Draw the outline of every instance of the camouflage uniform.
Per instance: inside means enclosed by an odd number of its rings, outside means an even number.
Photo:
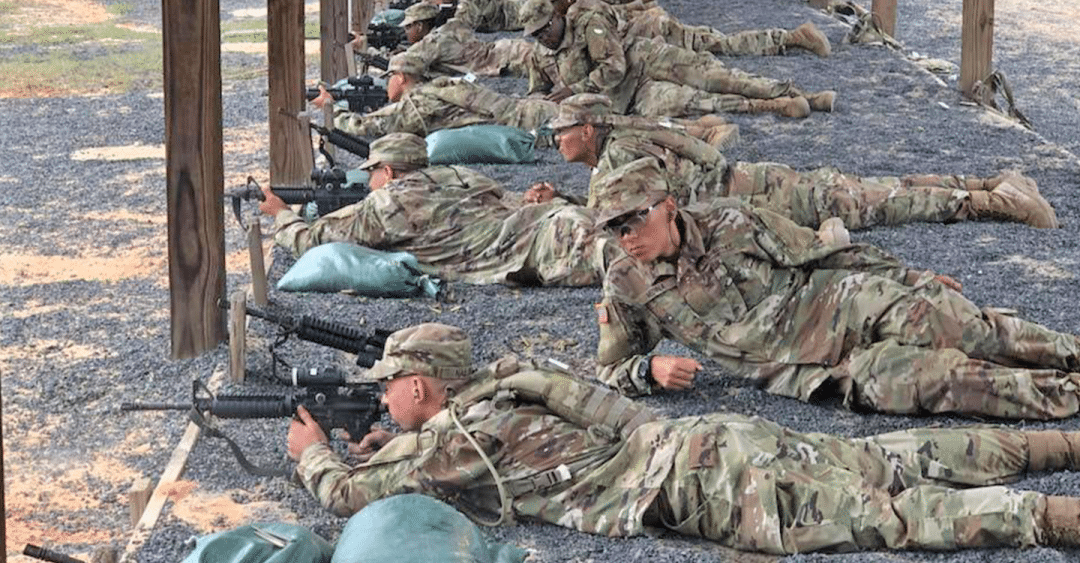
[[[369,373],[377,380],[410,373],[465,382],[448,405],[413,432],[399,434],[362,465],[350,466],[327,444],[319,441],[302,451],[296,476],[325,508],[347,517],[373,501],[392,495],[420,493],[449,501],[465,512],[481,517],[501,512],[606,536],[642,535],[646,525],[665,527],[741,549],[773,553],[890,548],[939,550],[991,546],[1032,546],[1045,540],[1041,514],[1049,496],[996,486],[1022,476],[1033,459],[1029,433],[993,427],[916,429],[857,439],[793,431],[757,417],[721,413],[662,421],[645,407],[623,398],[611,402],[610,391],[568,376],[541,371],[508,357],[465,376],[467,336],[459,330],[451,341],[437,342],[434,333],[455,334],[451,326],[421,325],[391,335],[383,358]],[[492,399],[494,389],[517,389],[517,381],[528,381],[542,396],[518,393],[515,399]],[[633,419],[612,412],[622,408],[635,412]]]
[[[531,59],[534,44],[520,39],[501,39],[493,41],[483,41],[476,37],[471,28],[462,22],[455,20],[451,21],[431,31],[421,40],[407,49],[406,53],[423,61],[425,66],[425,74],[444,74],[457,75],[469,72],[483,76],[528,76],[528,64]]]
[[[342,208],[308,224],[298,214],[288,211],[277,213],[275,242],[298,255],[314,246],[329,242],[347,241],[382,250],[407,251],[415,255],[425,272],[447,279],[476,284],[509,283],[580,286],[597,284],[606,253],[614,251],[609,240],[594,233],[592,211],[559,199],[547,203],[522,205],[518,194],[504,194],[497,182],[463,166],[437,166],[417,169],[376,190],[360,202]],[[424,140],[408,134],[394,134],[374,142],[368,163],[377,158],[379,143],[389,137],[417,139],[425,166]]]
[[[423,136],[438,130],[482,123],[494,123],[531,131],[541,126],[556,114],[558,106],[555,102],[532,98],[517,98],[506,96],[466,79],[443,77],[411,87],[399,101],[367,114],[357,114],[341,110],[336,111],[335,126],[341,130],[365,137],[376,137],[395,132],[405,132]]]
[[[575,93],[592,92],[605,94],[612,99],[614,113],[680,116],[736,110],[746,98],[773,98],[798,94],[791,84],[727,68],[709,54],[693,52],[664,43],[658,39],[626,38],[619,28],[619,20],[613,8],[599,0],[579,0],[567,11],[563,42],[555,51],[538,44],[535,49],[530,78],[530,93],[545,92],[564,85]]]
[[[731,34],[726,34],[707,26],[692,26],[684,24],[661,7],[651,3],[644,6],[627,7],[616,11],[625,22],[624,36],[629,37],[657,38],[668,44],[692,51],[711,53],[715,55],[736,56],[775,55],[783,54],[786,50],[788,31],[782,29],[748,30]]]
[[[644,123],[641,118],[631,124],[628,117],[610,114],[610,101],[601,95],[579,94],[564,100],[550,125],[555,131],[582,124],[611,127],[600,141],[598,160],[591,179],[588,206],[597,207],[595,187],[612,171],[641,158],[651,158],[662,164],[669,192],[683,205],[722,196],[736,197],[752,205],[778,213],[805,227],[818,228],[823,220],[837,216],[851,229],[916,222],[949,222],[975,218],[967,185],[977,180],[960,176],[914,175],[899,177],[860,177],[842,173],[834,167],[824,167],[808,171],[798,171],[782,164],[737,162],[729,164],[719,150],[675,127]]]
[[[807,401],[829,381],[844,394],[845,404],[893,413],[948,412],[1009,418],[1058,418],[1077,414],[1080,401],[1080,340],[990,308],[982,309],[936,280],[931,272],[909,269],[881,250],[867,245],[825,246],[813,232],[767,210],[755,209],[730,198],[716,198],[709,203],[684,208],[676,214],[682,242],[676,260],[646,264],[628,256],[611,263],[604,282],[604,301],[600,305],[599,378],[629,394],[649,393],[656,385],[648,374],[648,354],[662,338],[671,338],[711,358],[736,374],[758,381],[769,392]],[[644,158],[610,175],[601,198],[600,221],[664,198],[662,175],[653,162]]]
[[[523,28],[519,15],[520,8],[525,0],[460,0],[453,19],[479,32],[488,33],[503,31],[519,31]]]

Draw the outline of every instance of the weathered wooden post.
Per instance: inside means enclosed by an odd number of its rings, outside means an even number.
[[[893,38],[896,38],[897,5],[897,0],[872,0],[871,11],[875,20],[883,31]]]
[[[313,160],[311,149],[311,138],[305,120],[297,119],[297,115],[305,109],[304,84],[305,59],[304,44],[304,9],[303,0],[268,0],[267,28],[269,81],[270,181],[272,185],[305,185],[309,183]]]
[[[348,0],[320,0],[321,80],[330,85],[348,75],[348,57],[352,58],[352,51],[347,52],[345,47],[348,43],[349,24],[348,15]],[[326,104],[323,109],[324,115],[324,123],[329,127],[333,122],[333,104]],[[332,146],[327,149],[334,155]]]
[[[351,30],[354,35],[359,38],[365,37],[368,25],[376,11],[376,0],[352,0],[351,15]],[[362,43],[361,47],[366,48],[366,43]]]
[[[224,296],[225,284],[223,194],[222,112],[220,58],[220,10],[218,0],[163,0],[163,51],[167,201],[172,358],[193,357],[214,347],[225,338],[224,314],[217,301]]]
[[[985,80],[991,71],[993,38],[994,0],[964,0],[963,5],[961,66],[958,87],[968,97],[985,104],[991,102],[991,91],[987,88],[983,88],[977,100],[974,90],[976,83]]]

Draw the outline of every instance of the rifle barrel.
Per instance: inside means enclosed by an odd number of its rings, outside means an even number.
[[[192,404],[177,403],[137,402],[125,402],[120,405],[121,411],[152,410],[189,410]]]

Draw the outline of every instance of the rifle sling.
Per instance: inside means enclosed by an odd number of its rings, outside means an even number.
[[[242,468],[250,474],[258,476],[271,477],[287,477],[291,475],[291,471],[287,469],[270,469],[257,466],[249,461],[243,453],[240,447],[230,438],[219,430],[212,426],[198,409],[192,408],[189,412],[189,418],[210,437],[219,438],[225,440],[231,450]]]

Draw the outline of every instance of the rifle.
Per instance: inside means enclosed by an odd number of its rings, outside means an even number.
[[[309,128],[316,132],[324,139],[332,144],[363,158],[367,158],[370,153],[370,149],[369,142],[356,136],[337,129],[328,129],[320,125],[308,122]],[[320,139],[320,150],[322,153],[322,143]]]
[[[355,327],[306,315],[298,317],[282,314],[280,315],[246,305],[246,314],[261,319],[276,325],[281,329],[277,339],[270,347],[270,352],[276,363],[288,364],[278,360],[275,348],[286,341],[290,335],[295,334],[299,339],[333,348],[356,355],[356,365],[369,368],[380,358],[387,338],[394,330],[376,328],[372,334],[365,334]],[[229,303],[221,299],[218,306],[228,310]]]
[[[385,88],[374,84],[374,79],[366,74],[361,76],[352,76],[347,78],[347,83],[351,88],[342,87],[336,88],[325,88],[335,101],[346,100],[350,112],[359,113],[367,113],[386,105],[390,102]],[[307,88],[305,94],[306,100],[311,101],[321,94],[319,88]]]
[[[31,544],[26,544],[22,553],[27,556],[54,563],[87,563],[82,560],[70,557],[62,553]]]
[[[261,476],[286,476],[289,471],[263,468],[249,462],[237,444],[209,423],[208,417],[236,419],[283,418],[294,416],[299,406],[305,406],[328,438],[333,428],[344,428],[352,440],[358,440],[369,432],[371,426],[381,418],[382,409],[378,384],[374,382],[362,383],[347,383],[344,373],[334,368],[307,371],[294,368],[291,380],[294,387],[279,395],[214,395],[201,380],[193,380],[192,403],[150,403],[130,402],[121,404],[120,411],[163,410],[187,410],[192,421],[211,436],[224,439],[243,468],[251,474]]]
[[[332,169],[315,169],[312,173],[312,179],[318,185],[314,187],[293,187],[271,186],[271,190],[287,204],[304,204],[315,202],[319,215],[325,215],[343,207],[363,200],[371,191],[366,185],[353,189],[346,189],[341,186],[345,181],[345,172],[339,168]],[[240,201],[264,201],[265,197],[258,182],[250,175],[245,186],[225,193],[225,198],[231,199],[233,210],[238,222],[243,225],[240,212]]]
[[[394,49],[400,45],[404,45],[408,43],[405,30],[400,26],[383,22],[379,23],[369,23],[366,31],[367,45],[376,49]]]

